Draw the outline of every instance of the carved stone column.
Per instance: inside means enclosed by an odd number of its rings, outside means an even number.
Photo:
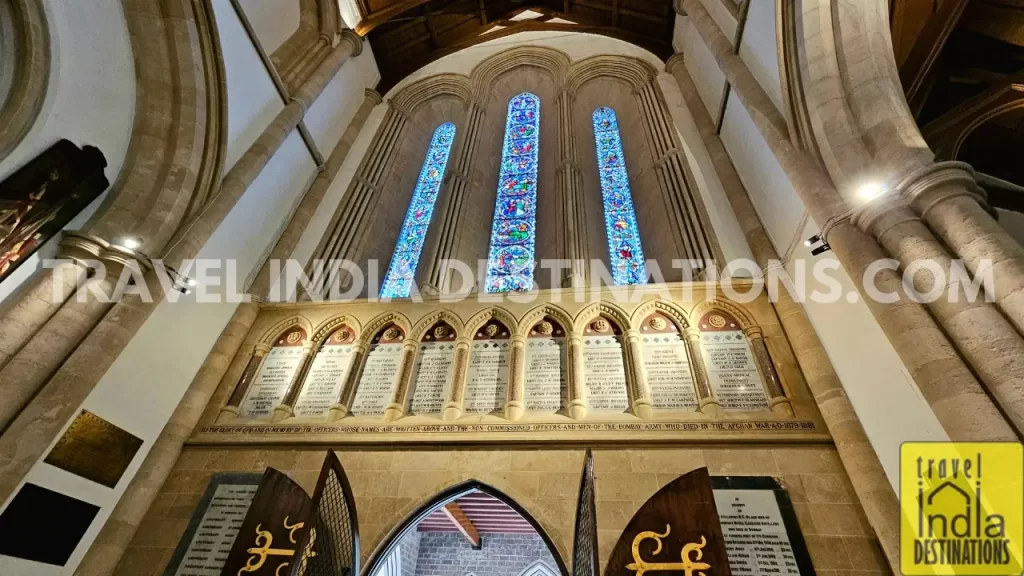
[[[407,337],[404,342],[402,357],[400,363],[397,380],[391,403],[385,410],[384,421],[389,422],[395,421],[403,415],[405,411],[407,394],[411,383],[413,365],[418,347],[418,341]]]
[[[569,406],[568,411],[571,418],[579,420],[586,417],[587,410],[583,354],[583,343],[581,335],[571,334],[567,337],[568,345],[568,356],[567,385]]]
[[[638,330],[628,329],[625,335],[625,339],[627,346],[627,366],[632,366],[633,388],[633,399],[632,412],[638,417],[649,420],[653,415],[653,407],[651,401],[651,395],[647,381],[646,369],[644,365],[640,343],[640,334]]]
[[[767,348],[766,342],[760,327],[752,326],[744,329],[744,333],[747,337],[764,384],[772,411],[783,416],[793,417],[794,413],[791,402],[786,396],[776,369]]]
[[[589,245],[587,241],[587,225],[584,208],[583,193],[583,179],[579,164],[577,141],[574,120],[575,94],[564,89],[557,98],[559,132],[558,137],[558,166],[556,174],[556,191],[561,211],[561,249],[563,257],[569,260],[570,268],[563,273],[562,286],[567,287],[585,286],[588,280],[589,268]]]
[[[458,235],[458,223],[463,214],[466,191],[469,184],[469,174],[476,159],[476,152],[479,140],[481,124],[484,117],[484,106],[471,100],[467,106],[461,142],[453,166],[449,169],[444,189],[441,195],[440,217],[437,222],[436,243],[428,247],[424,254],[423,275],[425,279],[420,286],[421,292],[426,294],[449,293],[451,279],[447,264],[453,256]]]
[[[463,401],[467,375],[468,361],[471,340],[467,337],[460,337],[456,343],[453,373],[449,398],[443,409],[443,421],[455,421],[461,416],[463,409]]]
[[[713,418],[720,418],[723,414],[718,400],[715,396],[710,383],[710,379],[703,358],[700,341],[701,335],[699,329],[693,327],[685,328],[684,335],[689,355],[689,362],[693,371],[694,381],[700,403],[699,408],[702,413]]]
[[[514,335],[511,339],[510,362],[510,376],[505,415],[506,419],[513,421],[519,420],[525,413],[525,355],[526,338],[521,335]]]
[[[358,169],[345,195],[339,205],[324,237],[312,260],[353,260],[357,257],[367,232],[365,224],[372,216],[380,199],[379,186],[391,166],[407,121],[407,115],[389,102],[386,115],[368,151]],[[334,278],[325,276],[325,288],[336,282],[343,288],[347,286],[347,275],[341,274]]]
[[[269,353],[271,346],[265,343],[258,343],[238,381],[227,403],[221,410],[216,421],[220,425],[236,418],[239,412],[240,406],[257,374],[265,357]]]
[[[337,403],[330,406],[328,411],[327,422],[334,422],[340,420],[346,416],[351,408],[351,404],[354,398],[359,377],[362,373],[367,358],[369,347],[369,343],[359,340],[353,346],[351,363],[345,378],[339,398]]]
[[[666,112],[666,107],[655,77],[651,78],[634,94],[643,118],[643,124],[653,157],[666,207],[669,211],[674,233],[681,257],[692,259],[711,260],[716,258],[719,251],[714,235],[709,230],[709,220],[702,202],[689,174],[682,146]]]
[[[294,415],[294,405],[300,393],[316,352],[315,343],[307,341],[303,346],[301,358],[289,384],[281,403],[273,409],[272,422],[278,422]]]

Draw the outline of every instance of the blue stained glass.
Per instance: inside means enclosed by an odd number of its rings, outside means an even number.
[[[454,124],[446,123],[439,126],[433,134],[398,240],[390,265],[380,292],[380,298],[402,298],[410,295],[414,280],[415,273],[440,187],[445,171],[456,129]]]
[[[595,110],[592,116],[593,121],[600,177],[613,279],[616,285],[633,284],[646,284],[647,272],[637,223],[632,201],[625,161],[615,112],[611,108],[602,107]]]
[[[489,252],[488,268],[484,289],[489,293],[531,290],[533,286],[539,124],[540,110],[539,98],[532,93],[521,93],[509,101],[503,152]]]

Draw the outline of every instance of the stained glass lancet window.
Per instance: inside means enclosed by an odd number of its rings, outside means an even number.
[[[647,271],[631,195],[626,166],[615,111],[607,107],[600,107],[594,111],[592,116],[597,150],[597,156],[613,279],[616,285],[647,283]]]
[[[493,222],[485,289],[489,293],[530,290],[533,286],[534,264],[540,101],[536,95],[526,92],[513,97],[509,102],[496,204]]]
[[[380,298],[401,298],[410,296],[416,270],[439,191],[445,172],[456,129],[453,123],[440,124],[433,134],[398,240],[390,265],[380,292]]]

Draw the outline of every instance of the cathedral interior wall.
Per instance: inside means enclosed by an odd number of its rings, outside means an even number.
[[[256,35],[267,54],[273,54],[299,28],[301,14],[300,1],[282,3],[276,0],[238,0],[241,6],[254,30]]]

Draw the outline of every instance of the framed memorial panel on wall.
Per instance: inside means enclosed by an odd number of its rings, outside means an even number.
[[[429,329],[423,336],[420,342],[413,371],[413,385],[408,412],[414,414],[441,414],[450,389],[454,361],[456,333],[447,323],[440,321]]]
[[[731,315],[724,311],[714,310],[707,313],[700,319],[698,326],[701,332],[701,348],[711,387],[723,410],[730,411],[770,411],[768,398],[757,367],[757,363],[748,339],[740,323]]]
[[[372,339],[357,387],[350,411],[353,416],[382,416],[391,399],[403,352],[405,334],[399,326],[392,324],[381,329]]]
[[[660,313],[654,313],[647,317],[639,329],[646,377],[653,409],[696,411],[699,405],[686,344],[679,326],[670,318]]]
[[[496,319],[492,319],[479,329],[473,336],[470,352],[462,411],[466,413],[484,414],[503,411],[507,395],[510,374],[511,332],[505,325]]]
[[[321,416],[327,413],[331,405],[339,403],[343,385],[348,372],[351,368],[353,353],[353,346],[356,336],[354,330],[347,325],[343,325],[334,331],[327,337],[314,357],[294,407],[295,416]]]
[[[287,330],[275,340],[273,346],[264,358],[258,374],[253,382],[240,406],[239,415],[246,418],[268,418],[272,415],[274,408],[281,403],[303,358],[303,347],[307,338],[307,332],[301,327],[294,327]]]
[[[567,407],[566,332],[562,325],[551,317],[546,317],[530,329],[527,338],[525,356],[525,408],[528,413],[554,413]]]
[[[600,315],[584,328],[583,345],[584,377],[588,410],[595,412],[626,412],[629,408],[628,387],[624,357],[622,330],[612,320]]]

